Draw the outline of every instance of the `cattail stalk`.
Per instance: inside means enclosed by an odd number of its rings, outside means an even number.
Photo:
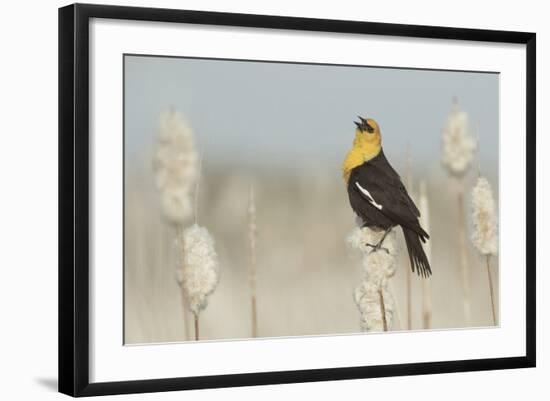
[[[198,225],[198,211],[199,195],[200,175],[202,164],[202,158],[201,156],[195,184],[195,223],[183,232],[180,250],[180,254],[184,256],[181,264],[179,281],[186,298],[189,309],[194,315],[195,342],[199,340],[199,313],[206,308],[208,298],[214,291],[219,281],[219,266],[218,257],[215,248],[215,243],[214,239],[207,229]]]
[[[378,289],[379,298],[379,302],[381,310],[382,323],[383,331],[388,331],[388,326],[385,307],[385,302],[382,289]]]
[[[452,108],[444,126],[442,133],[442,155],[441,160],[442,164],[447,170],[452,177],[456,178],[459,187],[457,196],[458,218],[458,231],[460,270],[463,298],[463,307],[466,326],[471,324],[470,290],[468,264],[468,255],[466,243],[466,223],[464,211],[464,177],[471,165],[476,148],[476,143],[471,134],[468,114],[460,109],[456,96],[453,100]]]
[[[156,185],[159,192],[161,211],[165,221],[174,227],[174,234],[176,238],[176,242],[181,241],[182,232],[192,213],[191,191],[198,178],[197,161],[197,154],[194,137],[192,130],[181,114],[173,110],[161,113],[157,137],[157,141],[153,158],[153,165]],[[188,307],[185,295],[182,292],[182,305],[185,336],[186,340],[190,338]],[[177,262],[176,271],[176,278],[179,270]]]
[[[355,290],[354,298],[360,313],[360,323],[362,331],[387,331],[391,329],[393,321],[395,307],[393,298],[388,286],[389,280],[395,273],[395,260],[397,252],[395,230],[390,231],[385,238],[380,249],[374,249],[367,244],[375,245],[384,237],[384,231],[365,227],[360,229],[358,228],[349,236],[348,241],[352,248],[360,250],[362,255],[362,263],[363,267],[362,282]]]
[[[423,329],[430,329],[432,325],[432,304],[431,281],[431,277],[425,277],[422,281],[422,288],[423,298],[422,307]],[[429,203],[427,194],[426,183],[423,179],[420,183],[419,198],[420,222],[422,227],[428,232],[430,232]],[[423,244],[424,250],[429,263],[431,264],[432,260],[431,241],[428,241]]]
[[[472,191],[472,211],[473,227],[472,242],[481,255],[485,256],[485,261],[488,277],[488,282],[491,304],[493,324],[497,326],[497,320],[495,300],[490,265],[490,257],[497,254],[498,248],[496,204],[494,200],[491,187],[487,179],[483,177],[479,177],[477,182]]]
[[[248,219],[248,233],[250,257],[249,276],[249,282],[251,297],[251,334],[254,338],[258,336],[257,307],[257,293],[256,289],[257,273],[257,266],[256,247],[257,235],[256,208],[254,190],[251,186],[249,196]]]
[[[184,340],[189,340],[190,338],[190,330],[189,319],[188,306],[186,298],[184,292],[180,290],[182,302],[182,307],[184,326],[184,333],[185,337]]]
[[[493,323],[496,327],[497,321],[495,303],[495,299],[493,287],[493,283],[490,266],[490,256],[486,254],[486,268],[488,277],[488,281],[490,293],[491,303],[491,307]]]

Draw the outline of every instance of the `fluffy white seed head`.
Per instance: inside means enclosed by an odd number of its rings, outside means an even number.
[[[362,284],[355,290],[354,299],[361,316],[361,328],[366,331],[384,331],[382,310],[384,310],[387,326],[391,327],[395,310],[393,298],[388,288],[388,281],[395,273],[396,266],[395,261],[398,249],[395,230],[390,231],[383,241],[381,249],[375,250],[366,244],[376,245],[384,235],[384,231],[364,227],[355,229],[347,238],[348,245],[353,249],[360,250],[362,257]]]
[[[161,113],[155,151],[153,158],[153,166],[155,174],[155,181],[160,193],[162,213],[167,220],[175,224],[181,224],[188,220],[193,214],[192,195],[198,175],[198,155],[196,150],[193,132],[181,114],[175,111],[171,110]]]
[[[177,279],[184,292],[190,310],[196,315],[207,306],[207,300],[209,295],[213,293],[219,281],[219,265],[218,258],[215,248],[215,242],[213,238],[206,228],[194,224],[190,227],[184,230],[182,235],[178,243],[178,252],[180,259],[179,267],[177,271]]]
[[[460,177],[465,173],[471,164],[474,154],[476,148],[476,144],[475,140],[471,134],[470,129],[468,114],[460,109],[455,99],[451,112],[448,117],[442,132],[442,163],[448,170],[451,174]]]
[[[366,227],[361,228],[357,227],[347,236],[346,242],[351,249],[359,250],[363,253],[369,253],[373,247],[369,247],[365,244],[370,244],[375,245],[381,240],[385,232],[384,230],[377,230]],[[396,255],[398,251],[397,244],[395,240],[396,236],[396,232],[393,228],[387,235],[382,246],[387,249],[390,255]]]
[[[395,312],[395,305],[393,297],[390,291],[385,287],[381,288],[370,282],[364,281],[356,289],[354,293],[354,300],[360,312],[360,324],[361,330],[371,332],[380,331],[384,331],[384,323],[382,316],[381,300],[383,299],[385,316],[388,328],[391,328],[391,322],[393,321]]]
[[[480,177],[472,191],[472,208],[473,228],[472,240],[474,245],[481,254],[488,255],[496,255],[498,246],[497,221],[497,216],[496,205],[493,196],[491,186],[486,178]]]
[[[347,236],[346,241],[347,246],[352,250],[362,250],[363,243],[362,241],[363,235],[362,231],[363,230],[358,227],[357,227]]]

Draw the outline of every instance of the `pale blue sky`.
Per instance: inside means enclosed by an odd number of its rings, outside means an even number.
[[[469,113],[472,122],[479,125],[480,155],[482,167],[489,175],[497,175],[498,165],[499,75],[492,73],[482,73],[313,65],[154,57],[125,56],[126,156],[129,164],[148,156],[154,142],[159,113],[171,106],[185,115],[194,129],[200,149],[208,163],[233,164],[271,168],[322,167],[337,170],[353,138],[354,120],[358,114],[376,119],[381,127],[385,152],[396,167],[402,165],[407,144],[410,144],[414,164],[420,167],[431,168],[439,166],[441,129],[451,106],[451,98],[456,95],[462,108]]]

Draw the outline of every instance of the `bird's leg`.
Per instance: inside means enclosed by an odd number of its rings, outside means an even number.
[[[391,231],[392,227],[390,227],[386,229],[384,234],[379,242],[377,246],[380,247],[381,247],[382,244],[385,239],[389,233]]]
[[[369,247],[373,248],[372,252],[378,251],[379,250],[383,250],[387,252],[388,254],[390,253],[388,249],[381,246],[386,237],[389,233],[391,231],[392,227],[390,227],[385,230],[384,234],[380,240],[376,245],[373,245],[369,243],[364,244],[368,247]]]

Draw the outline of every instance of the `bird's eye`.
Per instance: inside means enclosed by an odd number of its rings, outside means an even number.
[[[366,122],[365,127],[368,133],[369,132],[370,134],[374,133],[374,128],[370,125],[367,123]]]

